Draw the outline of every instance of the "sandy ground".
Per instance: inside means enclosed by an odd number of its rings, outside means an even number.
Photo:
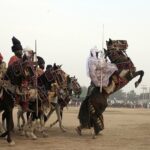
[[[105,129],[103,131],[96,139],[91,139],[91,130],[85,130],[82,136],[78,136],[76,132],[75,133],[75,128],[78,124],[77,114],[79,108],[70,107],[64,111],[63,125],[66,127],[67,131],[66,133],[62,133],[58,127],[58,125],[52,128],[49,128],[49,123],[57,116],[53,115],[51,119],[46,125],[48,131],[49,137],[43,138],[39,133],[38,136],[39,136],[37,140],[32,140],[20,135],[19,134],[15,126],[15,133],[13,133],[13,138],[16,144],[16,145],[12,147],[8,146],[7,142],[3,139],[0,139],[0,150],[38,150],[150,150],[150,109],[139,109],[111,108],[107,108],[104,114]],[[13,114],[16,115],[16,109]]]

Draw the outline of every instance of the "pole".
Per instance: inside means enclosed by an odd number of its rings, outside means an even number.
[[[36,115],[38,118],[38,93],[37,89],[38,91],[37,86],[37,65],[38,67],[37,60],[37,41],[35,39],[35,58],[36,66],[35,70],[36,74],[35,80],[36,94]]]
[[[102,52],[104,48],[104,23],[102,27]],[[101,84],[100,84],[100,92],[102,93],[102,79],[103,79],[103,71],[102,71],[102,66],[101,66]],[[102,63],[100,63],[102,65]],[[101,54],[101,55],[103,55]],[[103,57],[103,56],[102,57]]]
[[[104,48],[104,25],[103,23],[102,30],[102,51]]]

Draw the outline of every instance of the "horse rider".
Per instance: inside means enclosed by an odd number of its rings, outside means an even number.
[[[115,85],[114,82],[109,83],[109,79],[112,75],[114,72],[118,70],[116,66],[116,65],[106,61],[106,59],[104,57],[103,53],[98,50],[97,47],[95,47],[90,50],[90,55],[87,61],[87,71],[89,78],[90,76],[91,82],[91,83],[88,89],[87,96],[89,96],[94,88],[95,87],[100,87],[102,93],[102,88],[109,94],[115,89]]]
[[[11,57],[8,63],[8,66],[15,62],[16,61],[17,61],[22,58],[23,52],[22,53],[23,49],[22,46],[19,40],[15,37],[13,37],[12,40],[13,46],[11,47],[12,51],[14,54],[15,55]]]
[[[25,56],[26,58],[34,63],[35,63],[36,74],[37,76],[38,77],[44,73],[45,65],[45,61],[42,57],[38,56],[35,56],[35,53],[31,48],[27,47],[24,49]]]

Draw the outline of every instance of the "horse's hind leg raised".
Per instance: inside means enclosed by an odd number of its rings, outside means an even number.
[[[132,79],[139,75],[140,75],[139,79],[135,82],[135,87],[139,87],[138,86],[141,82],[144,75],[144,71],[143,70],[139,70],[141,71],[138,71],[133,74],[133,78]]]

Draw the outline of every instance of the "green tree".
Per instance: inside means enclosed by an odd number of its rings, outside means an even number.
[[[138,96],[136,94],[134,90],[131,90],[131,91],[127,93],[127,100],[131,101],[135,101],[136,100]]]
[[[124,91],[121,89],[111,95],[109,97],[109,99],[115,100],[113,99],[120,100],[126,100],[126,92],[122,92]]]
[[[87,89],[89,89],[85,86],[80,87],[82,88],[82,92],[80,96],[81,97],[85,97],[87,94]]]

